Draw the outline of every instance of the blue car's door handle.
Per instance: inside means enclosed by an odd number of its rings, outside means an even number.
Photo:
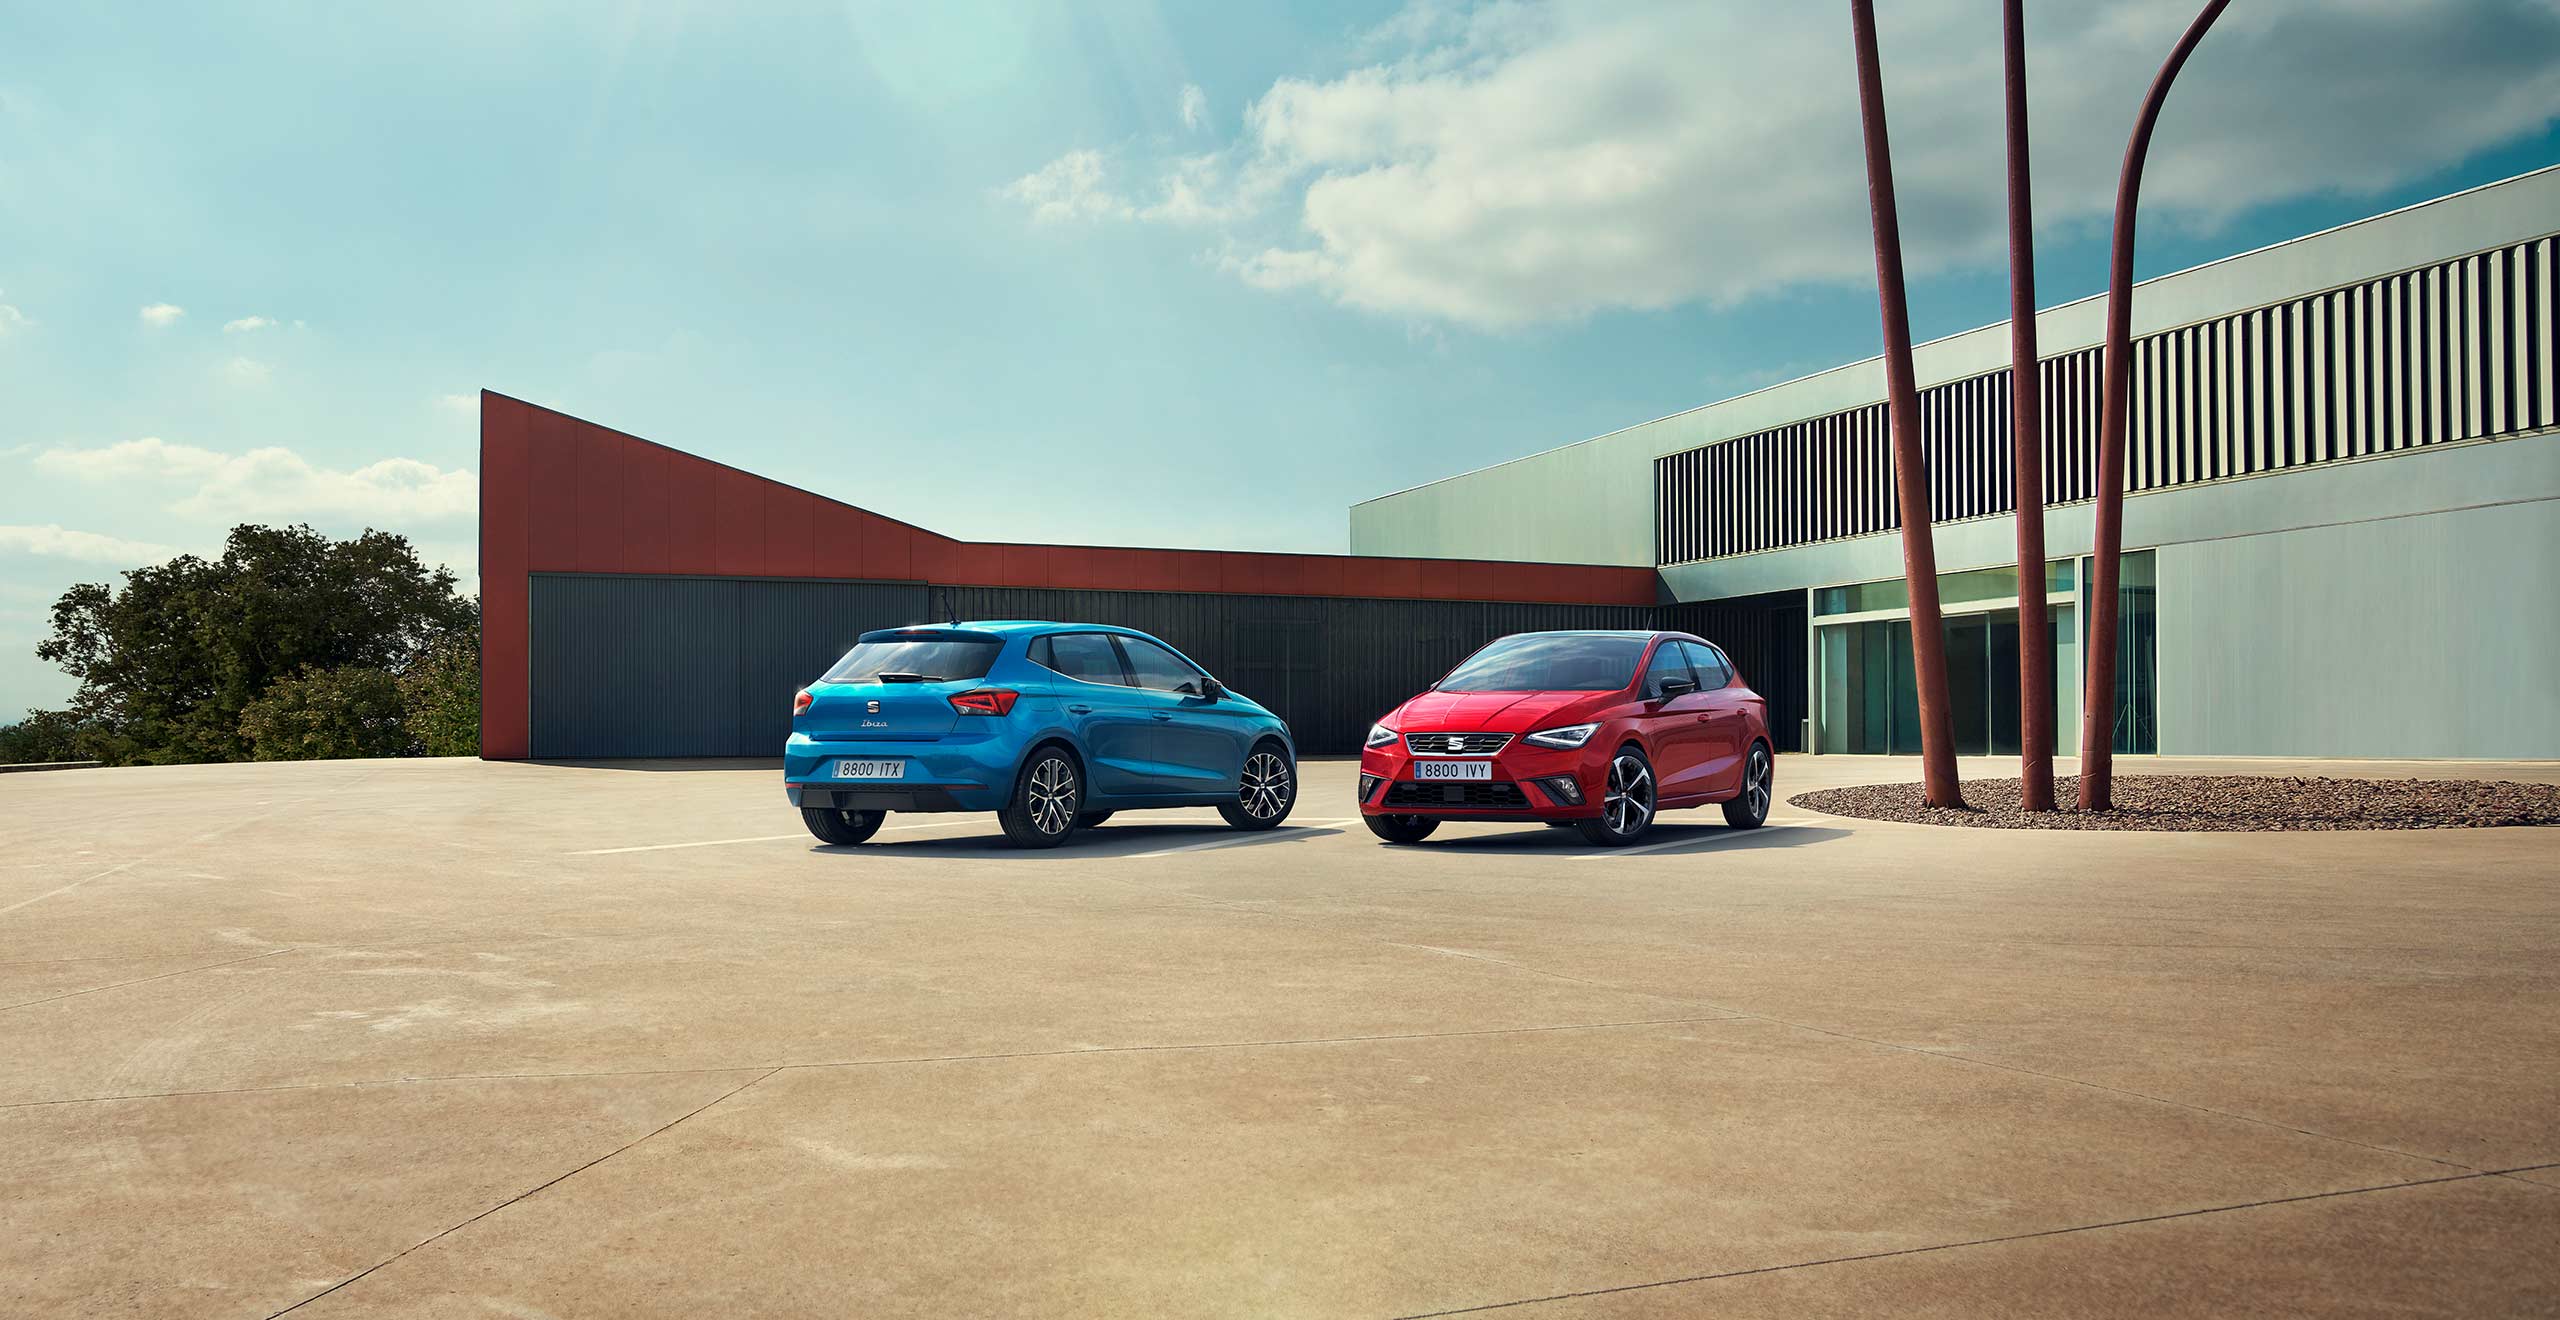
[[[1154,713],[1153,718],[1158,721],[1165,721],[1169,722],[1173,717],[1167,713]]]
[[[1066,707],[1068,712],[1075,714],[1091,713],[1092,707],[1084,704],[1071,704]]]

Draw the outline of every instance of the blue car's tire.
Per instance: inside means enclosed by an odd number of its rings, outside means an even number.
[[[880,829],[886,813],[878,811],[859,811],[824,808],[802,808],[804,823],[814,837],[830,845],[848,846],[865,842]]]
[[[1011,800],[998,812],[1000,824],[1008,840],[1020,848],[1049,848],[1065,842],[1074,831],[1084,794],[1081,768],[1067,749],[1053,744],[1036,748],[1021,768]]]
[[[1296,770],[1285,748],[1275,740],[1258,743],[1249,754],[1240,773],[1237,799],[1220,805],[1219,812],[1232,827],[1244,830],[1268,830],[1282,823],[1293,808],[1297,792]]]

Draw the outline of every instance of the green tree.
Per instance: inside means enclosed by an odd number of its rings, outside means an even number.
[[[0,764],[27,764],[95,759],[83,749],[83,728],[71,715],[60,711],[31,710],[22,721],[0,728]]]
[[[271,684],[262,696],[246,705],[240,719],[240,736],[247,744],[253,759],[261,761],[400,756],[411,752],[414,745],[406,728],[399,680],[386,671],[362,666],[315,668]]]
[[[455,631],[434,642],[399,679],[410,740],[427,756],[468,756],[478,754],[480,715],[480,666],[477,634],[471,631]]]
[[[36,651],[81,681],[67,714],[85,729],[84,743],[100,758],[118,764],[237,760],[252,754],[242,716],[277,683],[316,670],[368,669],[388,677],[405,670],[435,640],[473,626],[474,604],[454,594],[452,573],[422,565],[406,538],[373,530],[340,542],[305,526],[278,528],[244,525],[234,529],[219,560],[188,555],[126,573],[122,590],[95,583],[73,586],[53,606],[53,634]],[[350,679],[326,690],[351,697]]]

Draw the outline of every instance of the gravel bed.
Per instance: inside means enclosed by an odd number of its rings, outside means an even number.
[[[1927,807],[1918,783],[1881,784],[1808,792],[1789,799],[1791,805],[1839,816],[1979,828],[2099,830],[2232,831],[2423,829],[2560,824],[2560,786],[2512,781],[2346,779],[2318,777],[2158,775],[2118,775],[2113,810],[2087,813],[2075,807],[2077,777],[2057,777],[2055,791],[2061,810],[2033,814],[2020,809],[2020,779],[1964,780],[1965,810]]]

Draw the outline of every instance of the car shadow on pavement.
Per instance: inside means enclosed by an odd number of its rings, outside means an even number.
[[[766,773],[777,773],[784,764],[778,757],[732,757],[726,758],[641,759],[538,759],[523,763],[550,768],[626,771],[635,772],[663,772],[748,771]]]
[[[1539,828],[1446,839],[1437,836],[1408,848],[1396,847],[1392,851],[1447,852],[1517,856],[1592,857],[1656,857],[1802,847],[1845,836],[1851,831],[1825,825],[1771,823],[1751,831],[1719,824],[1657,825],[1636,844],[1622,851],[1593,846],[1572,829]]]
[[[1177,850],[1204,855],[1306,841],[1342,833],[1353,825],[1283,826],[1260,832],[1239,831],[1217,822],[1108,824],[1083,830],[1062,844],[1049,848],[1019,848],[1012,845],[991,816],[980,831],[956,826],[952,832],[903,839],[883,834],[868,842],[850,846],[814,845],[812,853],[913,859],[1017,857],[1029,860],[1136,859]]]

